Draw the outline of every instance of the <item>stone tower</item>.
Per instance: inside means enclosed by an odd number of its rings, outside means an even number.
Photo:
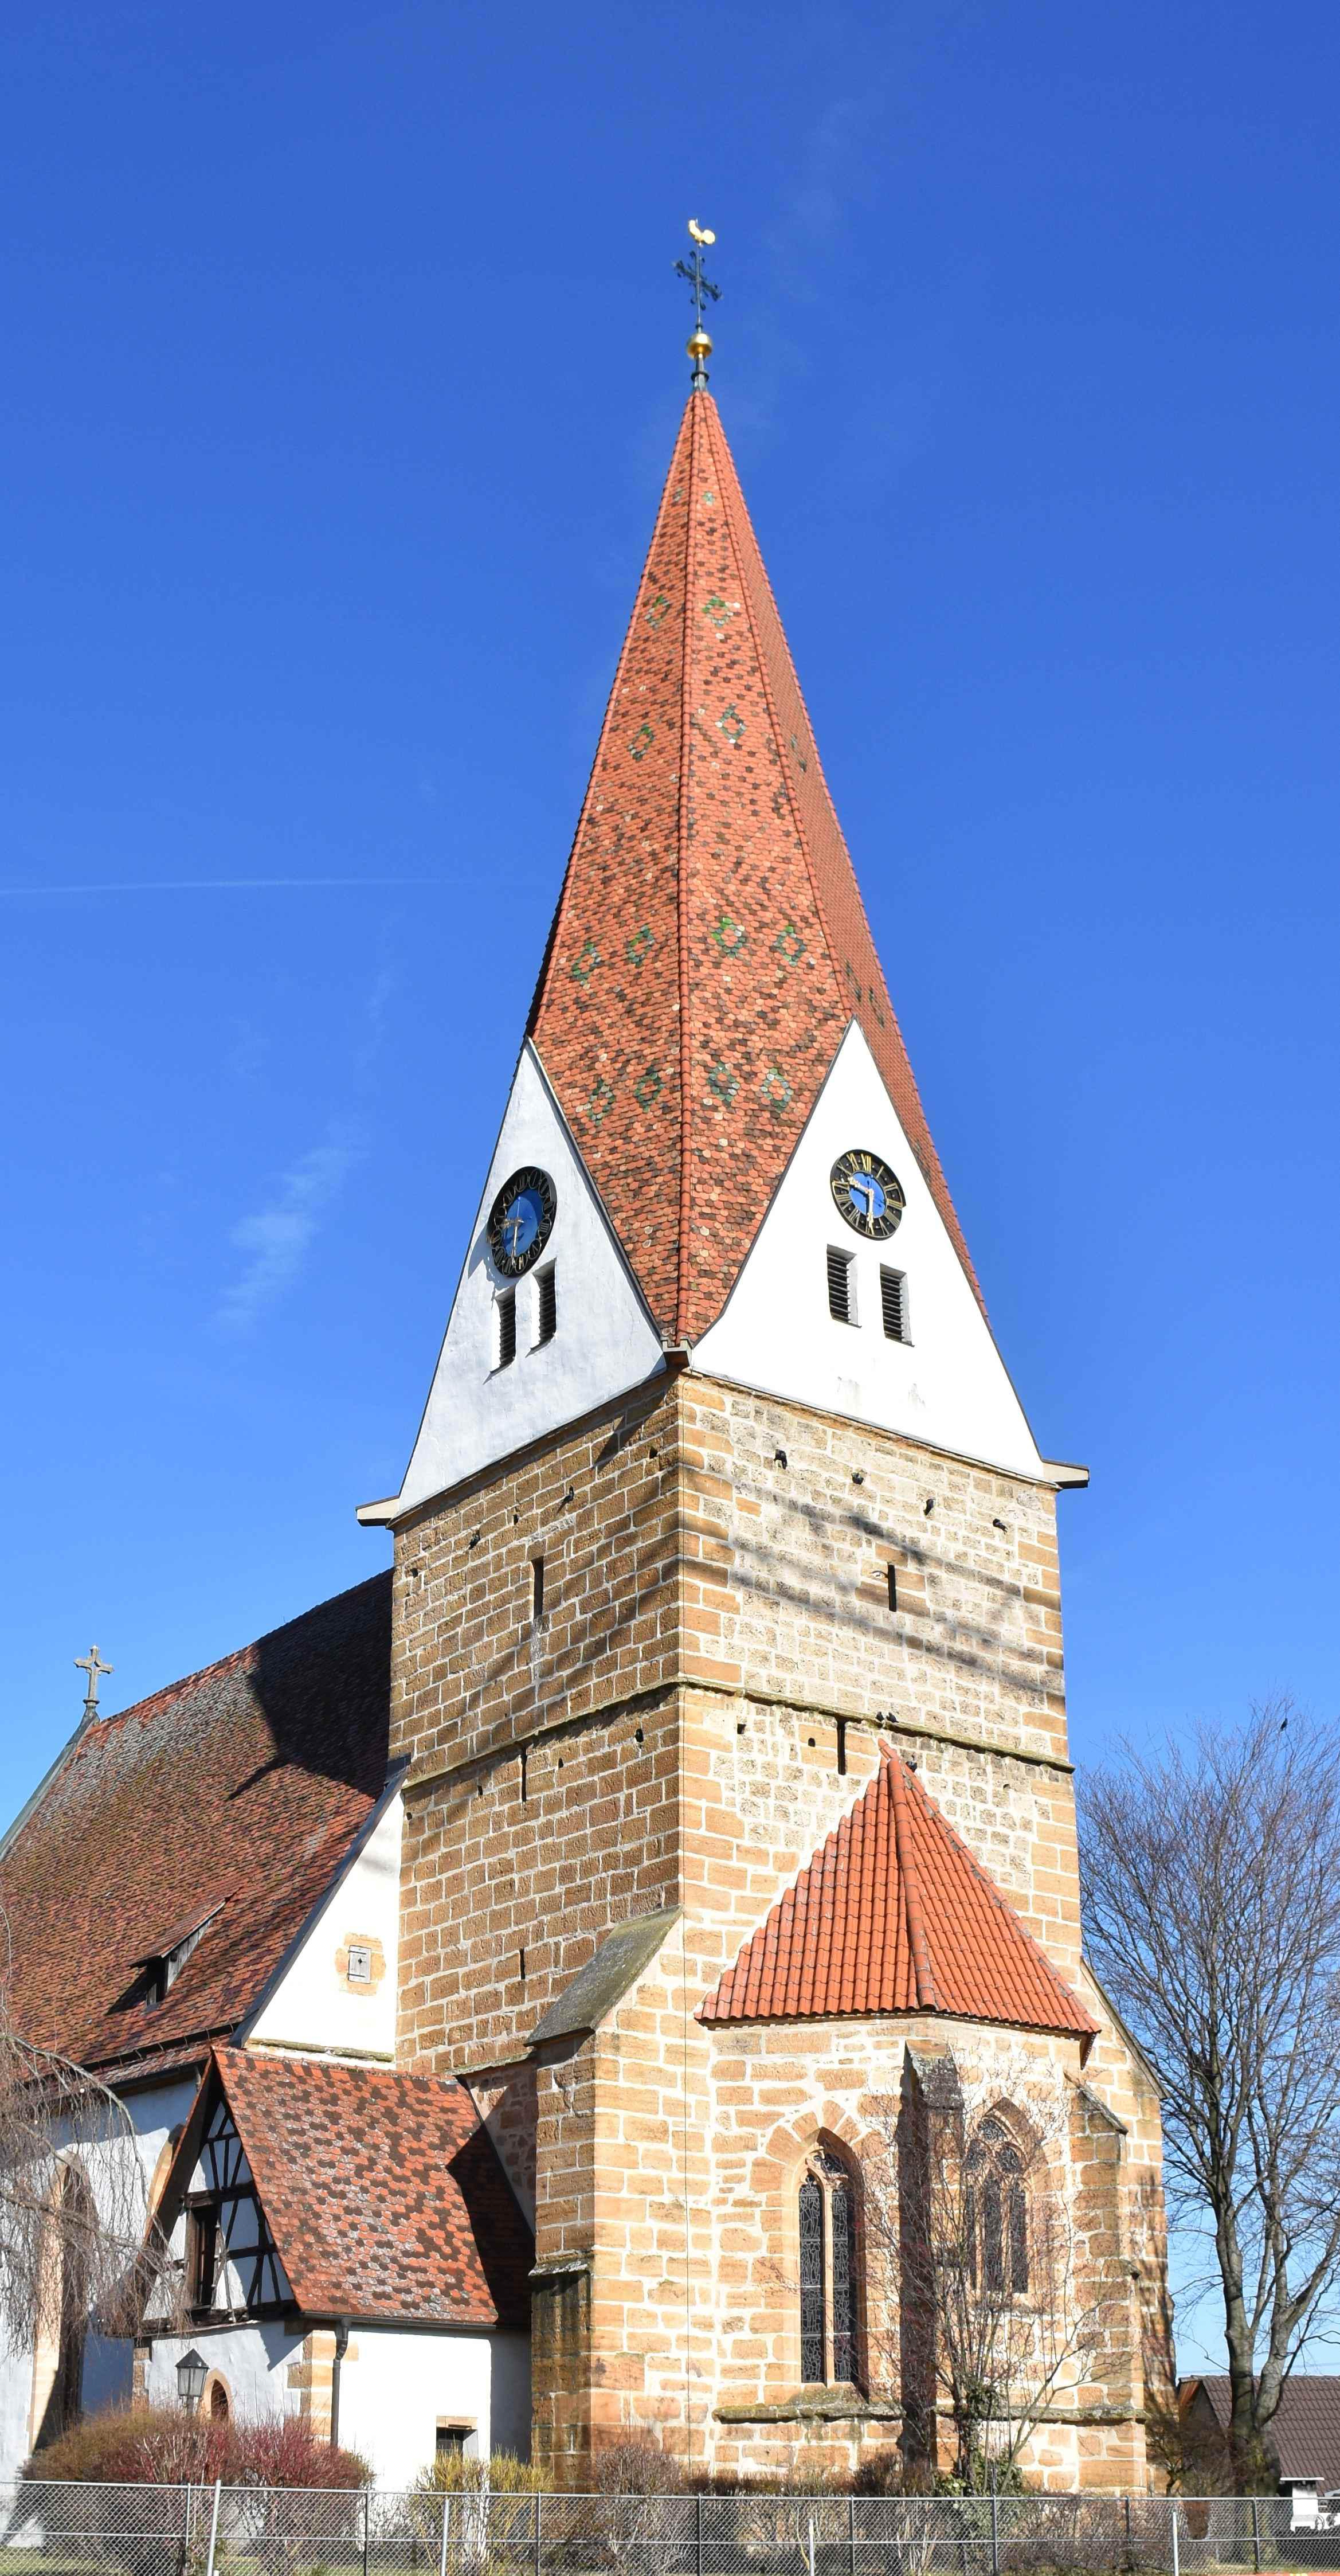
[[[680,427],[515,1076],[402,1492],[361,1515],[395,1531],[392,1753],[407,1760],[399,2047],[403,2064],[454,2071],[472,2086],[534,2224],[534,2441],[557,2475],[584,2476],[592,2445],[654,2438],[699,2463],[776,2469],[804,2456],[849,2466],[871,2447],[944,2452],[954,2433],[898,2259],[898,2197],[945,2101],[985,2103],[1019,2170],[1043,2171],[1070,2233],[1069,2302],[1090,2320],[1027,2435],[1025,2469],[1056,2484],[1144,2484],[1144,2376],[1158,2345],[1162,2266],[1158,2107],[1146,2072],[1083,1966],[1063,1676],[1055,1494],[1086,1474],[1040,1455],[1001,1358],[920,1101],[716,407],[699,381]],[[1038,2306],[1039,2214],[1019,2201],[1017,2313]]]

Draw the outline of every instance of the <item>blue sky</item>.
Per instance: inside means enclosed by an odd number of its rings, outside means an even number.
[[[1336,659],[1340,17],[1330,5],[935,6],[484,7],[12,2],[0,24],[0,467],[4,488],[0,884],[10,1257],[4,1268],[3,1799],[24,1795],[76,1718],[89,1638],[114,1661],[113,1707],[227,1650],[385,1561],[353,1507],[399,1482],[500,1111],[685,387],[688,308],[671,275],[689,212],[718,229],[714,378],[935,1133],[1005,1352],[1045,1451],[1092,1462],[1093,1490],[1061,1506],[1074,1741],[1078,1757],[1282,1687],[1333,1713],[1336,1557]]]

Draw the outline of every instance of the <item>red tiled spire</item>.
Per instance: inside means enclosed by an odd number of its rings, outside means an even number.
[[[667,1337],[695,1340],[720,1313],[850,1019],[859,1019],[975,1293],[981,1295],[921,1106],[728,446],[712,398],[704,389],[689,396],[636,605],[623,648],[531,1016],[530,1033],[647,1300]]]
[[[698,2016],[706,2022],[928,2012],[1091,2039],[1097,2027],[898,1754],[882,1744],[879,1772],[727,1970]]]

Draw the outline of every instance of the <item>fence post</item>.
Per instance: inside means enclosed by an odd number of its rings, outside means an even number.
[[[848,2576],[856,2576],[856,2499],[854,2493],[848,2497]]]
[[[1253,2549],[1253,2563],[1258,2576],[1261,2564],[1259,2499],[1253,2495],[1252,2502]]]
[[[1128,2495],[1124,2500],[1124,2566],[1129,2569],[1133,2564],[1132,2551],[1131,2501]]]
[[[450,2492],[446,2491],[443,2495],[443,2522],[440,2559],[439,2576],[447,2576],[451,2497]]]
[[[370,2532],[370,2502],[369,2491],[365,2488],[363,2492],[363,2520],[364,2524],[362,2561],[363,2569],[363,2576],[368,2576]]]
[[[991,2556],[992,2576],[999,2576],[999,2551],[998,2500],[994,2461],[992,2465],[990,2495]]]
[[[541,2518],[542,2498],[542,2491],[537,2488],[535,2499],[534,2534],[534,2576],[541,2576],[542,2562]]]
[[[217,2479],[214,2483],[212,2511],[205,2576],[214,2576],[220,2504],[221,2480]]]
[[[1171,2500],[1172,2522],[1172,2542],[1171,2546],[1172,2576],[1180,2576],[1178,2513],[1178,2505],[1175,2497]]]
[[[703,2499],[700,2492],[696,2498],[696,2517],[695,2556],[696,2576],[703,2576]]]

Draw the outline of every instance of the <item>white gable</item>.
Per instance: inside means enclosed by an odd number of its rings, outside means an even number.
[[[300,1943],[243,2035],[259,2046],[290,2047],[395,2061],[399,1912],[403,1807],[398,1794],[389,1800],[358,1854],[305,1925]]]
[[[386,1503],[363,1506],[361,1520],[390,1520],[644,1381],[663,1361],[662,1345],[529,1040],[520,1060],[413,1453],[400,1494]],[[513,1284],[499,1277],[490,1259],[485,1229],[493,1199],[511,1172],[531,1163],[547,1171],[556,1186],[557,1212],[541,1268],[554,1264],[558,1324],[552,1340],[537,1345],[536,1273],[516,1282],[516,1356],[508,1366],[498,1366],[496,1299]]]
[[[859,1026],[851,1024],[723,1314],[694,1347],[693,1368],[901,1433],[954,1454],[1035,1477],[1048,1475],[1002,1360]],[[841,1219],[829,1188],[831,1168],[842,1152],[868,1148],[893,1167],[907,1197],[898,1229],[884,1245],[863,1241]],[[829,1311],[826,1256],[829,1245],[853,1256],[854,1323],[838,1322]],[[881,1266],[903,1275],[907,1340],[891,1341],[882,1330]]]

